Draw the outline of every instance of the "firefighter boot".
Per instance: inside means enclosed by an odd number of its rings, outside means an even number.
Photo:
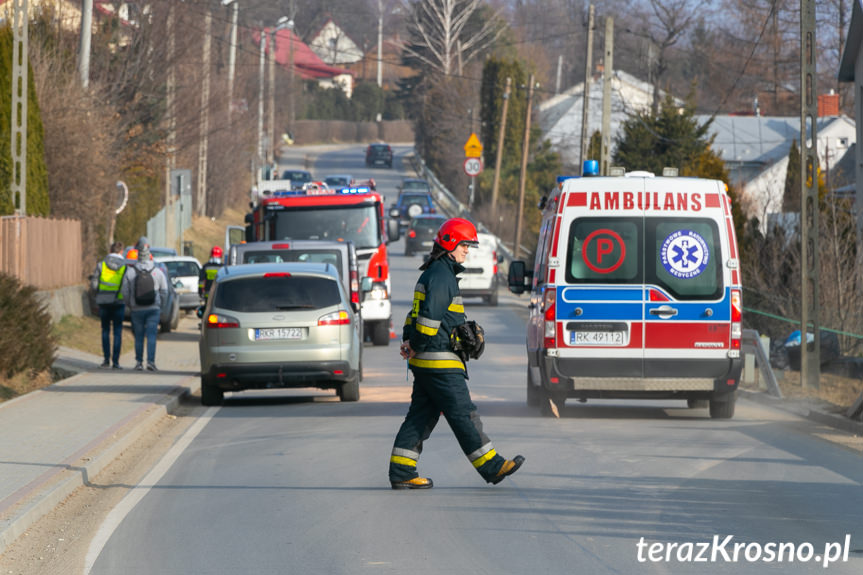
[[[391,482],[392,489],[396,490],[407,489],[428,489],[433,487],[433,482],[430,478],[416,477],[408,480],[396,482]]]
[[[506,477],[516,472],[524,462],[525,458],[518,454],[514,459],[505,461],[496,475],[489,481],[493,484],[497,484],[503,480]]]

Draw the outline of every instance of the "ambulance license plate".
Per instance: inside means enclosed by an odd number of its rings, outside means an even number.
[[[303,328],[257,328],[255,331],[255,341],[279,340],[286,339],[303,339]]]
[[[592,345],[615,346],[623,346],[627,344],[627,334],[623,331],[576,331],[570,333],[570,345]]]

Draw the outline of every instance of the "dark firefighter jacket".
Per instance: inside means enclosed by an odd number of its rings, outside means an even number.
[[[451,349],[450,335],[453,328],[465,322],[464,308],[458,285],[457,274],[465,269],[449,257],[445,255],[431,263],[421,275],[415,287],[412,307],[406,319],[403,331],[403,340],[408,340],[416,355],[408,361],[410,366],[415,372],[421,373],[431,369],[436,373],[457,372],[462,373],[466,370],[463,362]]]

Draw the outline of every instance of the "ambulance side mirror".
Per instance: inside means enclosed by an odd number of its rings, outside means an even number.
[[[532,281],[532,272],[527,272],[525,261],[512,261],[509,266],[508,277],[508,286],[511,292],[515,294],[521,294],[530,289],[530,285]]]

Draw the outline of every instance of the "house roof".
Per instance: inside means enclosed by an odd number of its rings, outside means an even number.
[[[294,72],[298,74],[304,79],[311,79],[328,78],[341,75],[352,75],[349,70],[328,65],[318,56],[290,30],[286,29],[276,30],[275,37],[275,62],[286,69],[290,66],[291,58],[293,58]],[[260,42],[260,30],[253,32],[253,37],[256,43]],[[267,28],[265,30],[268,34],[271,29]],[[293,54],[290,52],[293,44]]]
[[[714,116],[709,133],[716,135],[712,149],[727,163],[750,164],[768,166],[788,156],[791,143],[796,140],[799,147],[800,139],[800,117],[744,116]],[[819,134],[826,133],[833,127],[839,127],[839,123],[851,124],[848,118],[841,117],[818,117],[816,127]],[[710,115],[699,115],[694,118],[701,124],[711,119]]]
[[[851,20],[846,41],[840,63],[838,73],[838,80],[852,83],[855,79],[855,72],[856,62],[863,36],[863,0],[854,0]]]

